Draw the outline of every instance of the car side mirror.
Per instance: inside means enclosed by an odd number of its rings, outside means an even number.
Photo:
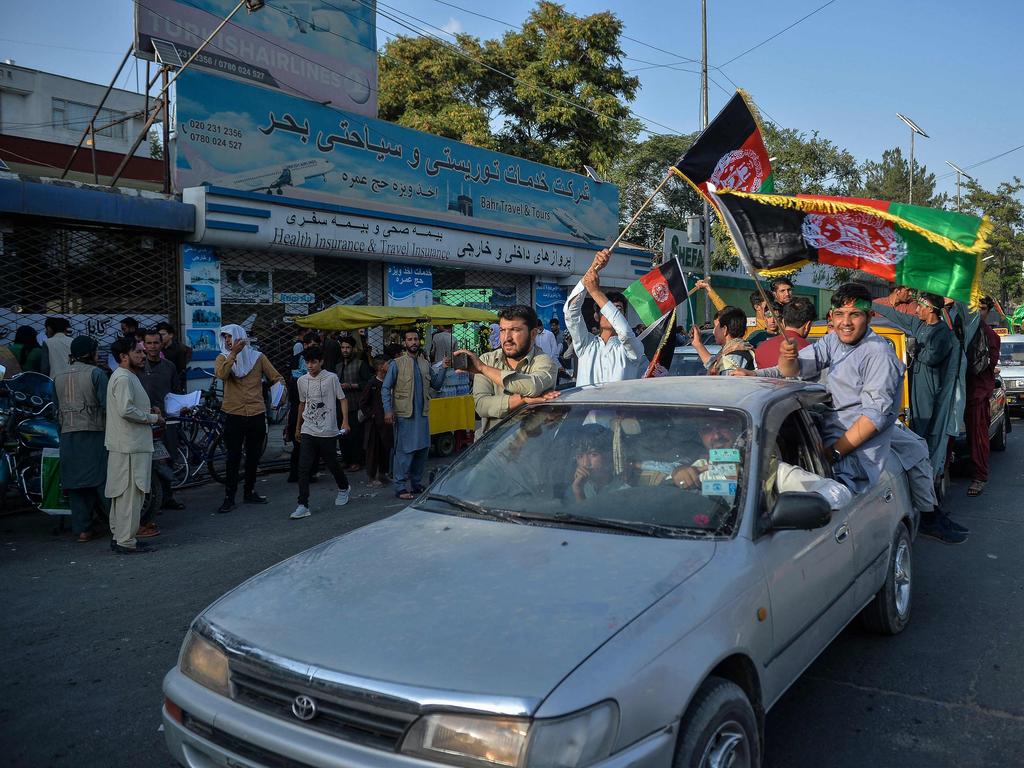
[[[808,492],[786,492],[779,495],[769,516],[769,527],[774,530],[812,530],[820,528],[829,523],[832,512],[829,502],[820,494]]]

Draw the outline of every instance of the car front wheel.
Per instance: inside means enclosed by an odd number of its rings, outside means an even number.
[[[739,686],[723,678],[709,677],[700,688],[682,721],[682,728],[672,768],[757,768],[761,766],[760,741],[756,715],[746,694]]]
[[[891,550],[885,582],[873,599],[863,610],[862,619],[866,628],[873,632],[886,635],[895,635],[903,631],[909,622],[911,613],[912,593],[912,547],[909,532],[904,524],[900,523],[895,534]]]

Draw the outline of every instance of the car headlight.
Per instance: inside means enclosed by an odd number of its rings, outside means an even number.
[[[584,768],[607,757],[610,753],[618,724],[618,708],[613,702],[606,702],[566,717],[548,720],[536,720],[455,714],[429,714],[416,721],[404,739],[401,752],[425,759],[468,768],[493,768],[498,765],[513,768]]]
[[[196,682],[224,696],[230,696],[228,662],[226,654],[209,641],[194,631],[190,631],[182,650],[179,665],[181,672]]]

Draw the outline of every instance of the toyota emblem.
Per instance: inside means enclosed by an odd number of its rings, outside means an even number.
[[[304,721],[311,721],[316,715],[318,710],[316,700],[306,695],[299,695],[294,698],[291,707],[292,713],[298,719]]]

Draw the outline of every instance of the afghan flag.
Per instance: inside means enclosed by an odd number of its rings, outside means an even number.
[[[677,305],[686,299],[687,292],[681,270],[677,261],[673,259],[667,263],[655,268],[645,275],[628,286],[623,293],[636,312],[640,320],[646,327],[656,322],[664,315],[675,309]]]
[[[787,196],[752,194],[725,189],[712,191],[738,249],[753,269],[764,275],[792,272],[810,261],[863,271],[895,283],[959,300],[974,306],[981,295],[979,281],[982,268],[981,254],[985,251],[991,226],[988,220],[953,211],[866,199],[817,196]]]
[[[738,91],[690,147],[669,169],[696,188],[698,192],[714,205],[714,200],[708,193],[708,182],[720,189],[733,189],[747,192],[764,193],[774,192],[774,178],[756,114],[751,108],[743,91]]]

